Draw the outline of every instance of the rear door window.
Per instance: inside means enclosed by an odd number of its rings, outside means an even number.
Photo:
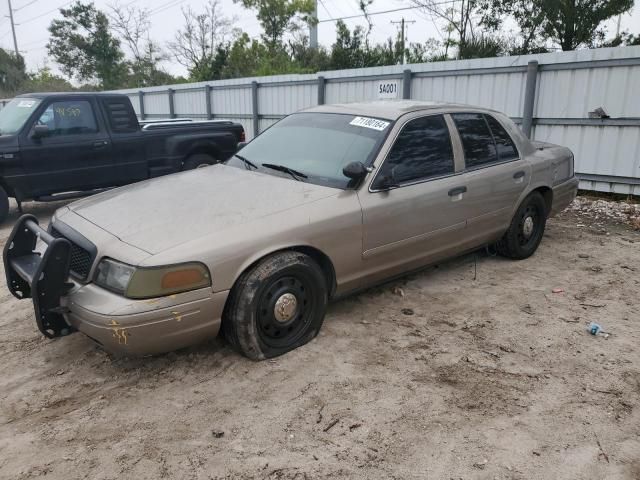
[[[465,155],[466,169],[478,168],[498,162],[497,151],[493,136],[488,124],[483,115],[478,113],[457,113],[451,115],[459,132],[463,146]]]
[[[49,128],[49,136],[59,136],[89,134],[97,133],[98,129],[95,115],[92,107],[89,101],[82,100],[76,101],[66,101],[54,102],[49,105],[39,119],[37,124],[42,125],[47,125]]]
[[[519,158],[518,152],[514,142],[508,133],[500,123],[495,118],[490,115],[485,115],[485,118],[492,132],[496,146],[499,161],[510,161]]]
[[[454,163],[453,150],[447,125],[442,115],[434,115],[419,118],[409,121],[402,129],[382,166],[374,188],[379,188],[385,178],[392,177],[398,184],[414,182],[431,178],[454,174]]]

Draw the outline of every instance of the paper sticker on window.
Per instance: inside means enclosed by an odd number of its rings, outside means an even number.
[[[23,100],[19,102],[17,106],[20,108],[31,108],[34,106],[35,102],[34,100]]]
[[[363,117],[355,117],[350,123],[350,125],[367,128],[373,129],[379,131],[384,131],[391,123],[373,118]]]

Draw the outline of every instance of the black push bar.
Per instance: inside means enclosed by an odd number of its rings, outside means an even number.
[[[61,305],[60,299],[69,292],[74,284],[68,282],[71,254],[71,244],[66,238],[55,238],[40,226],[36,217],[32,215],[23,215],[16,224],[4,248],[3,257],[8,289],[18,299],[32,299],[38,328],[48,338],[66,336],[75,330],[66,322],[63,314],[65,310]],[[47,244],[43,254],[36,250],[38,239]]]

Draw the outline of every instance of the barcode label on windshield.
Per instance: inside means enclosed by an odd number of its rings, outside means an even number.
[[[384,131],[391,123],[373,118],[363,117],[355,117],[350,123],[350,125],[367,128],[373,129],[379,131]]]
[[[20,108],[32,108],[36,102],[32,100],[23,100],[18,103],[20,104],[16,105]]]

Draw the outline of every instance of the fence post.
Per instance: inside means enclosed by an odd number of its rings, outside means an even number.
[[[324,105],[325,103],[326,78],[323,76],[319,76],[318,78],[317,91],[318,95],[317,100],[317,104],[320,105]]]
[[[259,133],[259,124],[258,101],[258,82],[253,80],[252,85],[252,110],[253,132],[255,138]]]
[[[410,69],[405,69],[403,72],[403,99],[411,99],[411,91],[412,73]]]
[[[538,61],[533,60],[528,63],[523,111],[522,128],[525,135],[529,138],[531,138],[531,134],[533,122],[533,117],[537,83],[537,78],[539,67]]]
[[[139,106],[140,118],[141,120],[145,120],[146,114],[145,116],[144,96],[144,91],[140,90],[138,94],[139,100]]]
[[[175,113],[174,96],[174,90],[170,88],[168,90],[169,114],[172,119],[176,117]]]
[[[206,111],[207,119],[210,120],[213,118],[211,100],[211,86],[209,85],[205,85],[205,91]]]

